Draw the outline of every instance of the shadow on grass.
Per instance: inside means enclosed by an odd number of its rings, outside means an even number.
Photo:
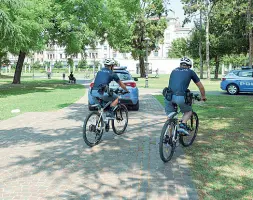
[[[76,88],[76,89],[80,88],[84,88],[84,86],[76,84],[68,84],[68,82],[67,81],[57,80],[42,80],[38,81],[29,81],[25,82],[25,81],[21,84],[16,85],[14,84],[6,84],[0,85],[0,98],[5,98],[9,96],[15,96],[24,94],[33,93],[44,92],[42,93],[52,92],[57,89],[66,90],[68,90],[72,88]]]
[[[241,97],[228,95],[220,96],[208,96],[208,103],[194,105],[194,110],[199,114],[200,126],[196,140],[193,147],[185,150],[186,154],[191,158],[191,168],[194,175],[194,179],[197,184],[199,191],[200,199],[251,199],[253,195],[253,161],[252,157],[253,151],[253,145],[252,126],[248,125],[252,123],[252,110],[253,100],[251,96],[241,95]],[[163,97],[159,96],[159,100],[163,103]]]

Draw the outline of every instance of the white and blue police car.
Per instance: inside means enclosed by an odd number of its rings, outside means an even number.
[[[222,90],[226,90],[230,95],[235,95],[241,92],[253,92],[253,69],[249,67],[243,67],[239,70],[233,70],[223,77],[221,83],[220,82],[220,87]]]

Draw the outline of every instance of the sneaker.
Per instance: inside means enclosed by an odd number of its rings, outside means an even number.
[[[189,136],[190,135],[188,131],[187,132],[187,127],[185,123],[181,123],[180,122],[178,131],[180,135],[185,136]]]

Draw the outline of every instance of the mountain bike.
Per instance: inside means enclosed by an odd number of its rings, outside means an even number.
[[[178,118],[178,114],[182,111],[178,111],[178,107],[177,104],[173,104],[175,107],[175,112],[170,113],[169,118],[165,123],[162,129],[161,136],[160,135],[159,150],[160,156],[163,162],[167,162],[170,161],[174,153],[176,148],[179,144],[180,143],[185,147],[189,147],[194,141],[197,135],[198,130],[199,122],[198,116],[196,112],[192,111],[192,115],[190,119],[187,123],[187,130],[189,134],[189,136],[183,136],[178,133],[179,125],[180,120]],[[201,101],[201,99],[198,94],[195,94],[191,93],[193,101],[194,103],[194,100]]]
[[[86,118],[84,122],[83,129],[83,138],[85,142],[88,146],[92,147],[98,144],[100,141],[104,132],[108,132],[110,128],[110,121],[112,125],[112,128],[115,134],[120,135],[124,133],[127,127],[128,123],[128,111],[125,105],[121,104],[119,99],[119,102],[115,108],[114,114],[115,113],[114,119],[108,118],[106,115],[110,108],[110,103],[111,105],[112,101],[108,102],[104,102],[102,99],[98,98],[97,99],[99,103],[92,106],[93,107],[97,109],[99,111],[94,111],[89,114]],[[109,91],[115,93],[119,95],[119,96],[128,93],[118,88],[118,89]]]

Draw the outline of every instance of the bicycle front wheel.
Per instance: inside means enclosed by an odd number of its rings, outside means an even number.
[[[199,123],[199,120],[197,114],[194,112],[193,112],[191,117],[189,121],[187,123],[187,128],[190,135],[188,136],[180,136],[180,143],[185,147],[189,147],[194,141],[197,135]]]
[[[102,138],[103,132],[104,123],[102,118],[100,118],[100,116],[99,112],[91,112],[86,118],[84,122],[83,129],[83,138],[85,142],[88,146],[92,147],[98,144]]]
[[[119,104],[118,107],[115,112],[115,118],[112,122],[112,127],[115,134],[120,135],[124,133],[128,124],[128,111],[125,105],[121,104]]]
[[[160,158],[161,158],[163,162],[167,162],[170,161],[175,151],[176,146],[176,142],[173,142],[173,134],[175,130],[175,122],[171,120],[167,120],[164,125],[161,133],[159,147]]]

